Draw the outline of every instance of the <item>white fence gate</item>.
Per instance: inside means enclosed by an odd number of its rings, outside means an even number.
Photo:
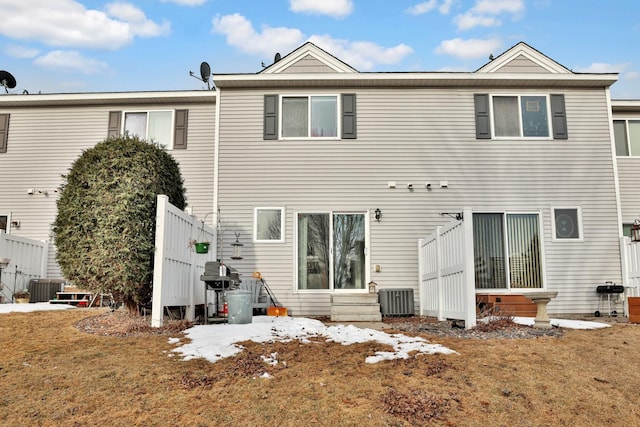
[[[440,320],[451,319],[465,320],[465,329],[476,327],[473,237],[472,214],[471,209],[464,209],[462,221],[455,221],[443,227],[437,227],[432,235],[424,239],[419,240],[419,278],[420,314],[436,317]]]
[[[0,230],[0,258],[8,258],[10,261],[7,267],[2,270],[1,275],[1,280],[5,287],[0,286],[0,293],[9,303],[12,296],[15,291],[27,288],[31,279],[40,278],[45,277],[47,267],[48,247],[48,242],[29,239],[11,234],[7,234],[2,230]]]
[[[204,271],[205,262],[216,260],[216,247],[217,237],[216,230],[206,225],[201,221],[170,204],[167,196],[159,195],[157,201],[155,254],[153,284],[152,317],[152,327],[162,327],[165,307],[172,306],[186,306],[186,320],[195,320],[195,305],[204,304],[204,283],[200,280],[200,276]],[[209,252],[205,254],[197,254],[192,244],[194,241],[211,243]]]
[[[633,243],[629,237],[622,237],[620,241],[621,243],[621,247],[623,282],[626,297],[635,297],[640,296],[640,243],[634,242]],[[628,305],[625,297],[625,315],[628,314]]]

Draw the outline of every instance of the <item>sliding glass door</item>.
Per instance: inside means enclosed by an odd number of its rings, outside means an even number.
[[[543,288],[543,283],[539,229],[539,214],[527,214],[473,213],[475,273],[476,289]]]
[[[297,251],[298,277],[298,289],[357,290],[363,290],[366,286],[366,244],[365,213],[299,213],[297,219],[298,240]]]

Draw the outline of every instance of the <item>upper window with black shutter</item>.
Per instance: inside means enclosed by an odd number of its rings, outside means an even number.
[[[109,113],[108,130],[108,137],[115,137],[124,133],[157,143],[169,149],[187,149],[187,144],[188,110],[162,110],[140,111],[112,111]]]
[[[264,104],[263,140],[282,139],[355,139],[357,135],[356,108],[356,94],[342,94],[341,96],[332,94],[321,94],[317,95],[265,95]]]
[[[8,140],[9,124],[10,114],[0,114],[0,153],[6,153],[7,151]]]
[[[476,125],[476,139],[483,139],[568,139],[567,129],[564,96],[555,94],[549,95],[542,94],[512,95],[500,95],[476,94],[474,98]]]

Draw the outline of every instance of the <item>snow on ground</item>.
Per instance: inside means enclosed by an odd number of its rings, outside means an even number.
[[[555,319],[551,318],[550,321],[551,325],[562,328],[575,329],[597,329],[601,328],[610,327],[611,325],[605,323],[590,321],[573,320],[565,319]],[[514,317],[513,319],[515,323],[527,326],[534,326],[534,317]]]
[[[305,343],[310,343],[312,338],[323,338],[327,341],[340,343],[344,345],[374,341],[392,346],[393,351],[377,352],[375,356],[366,357],[365,362],[370,363],[399,358],[408,358],[410,352],[416,351],[423,354],[443,353],[448,354],[456,352],[438,344],[432,344],[420,337],[410,337],[400,334],[389,334],[376,330],[348,325],[327,326],[315,319],[286,317],[254,316],[250,324],[230,324],[198,325],[183,332],[192,342],[184,344],[174,350],[182,355],[184,360],[202,357],[212,362],[238,354],[243,348],[236,343],[250,340],[258,343],[273,342],[289,342],[295,340]]]
[[[69,309],[74,307],[68,304],[51,304],[47,302],[40,303],[18,304],[0,304],[0,314],[6,313],[17,312],[24,312],[22,313],[37,311],[43,311],[62,310]]]

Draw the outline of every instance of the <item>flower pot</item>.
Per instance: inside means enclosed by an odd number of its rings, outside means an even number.
[[[15,298],[16,302],[16,303],[27,304],[29,303],[30,299],[30,297],[24,297],[20,298]]]
[[[209,249],[209,243],[207,242],[200,242],[194,244],[196,253],[201,254],[203,254],[208,253]]]

